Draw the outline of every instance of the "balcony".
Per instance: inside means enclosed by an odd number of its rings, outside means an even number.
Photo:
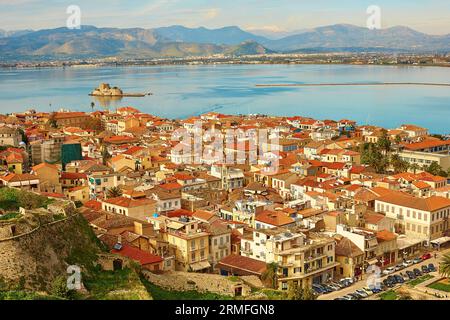
[[[327,257],[327,255],[322,253],[320,254],[314,254],[310,256],[306,256],[305,254],[305,260],[306,262],[310,262],[315,260],[322,259],[322,258]]]

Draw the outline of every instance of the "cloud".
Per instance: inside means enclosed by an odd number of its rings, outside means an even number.
[[[220,11],[218,8],[210,8],[212,9],[207,9],[205,13],[204,18],[210,20],[215,18],[219,15]]]

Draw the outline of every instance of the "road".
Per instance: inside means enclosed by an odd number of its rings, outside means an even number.
[[[363,279],[344,289],[323,295],[318,296],[318,300],[333,300],[336,298],[341,297],[354,292],[358,289],[368,286],[367,281],[367,274],[363,275]],[[399,271],[392,273],[392,275],[400,274],[401,273],[405,274],[407,271],[411,271],[417,267],[420,271],[422,265],[427,265],[431,263],[435,265],[436,269],[438,269],[440,263],[441,257],[445,254],[450,253],[450,249],[446,249],[435,253],[437,253],[437,259],[434,258],[434,252],[432,252],[432,258],[424,261],[420,263],[410,266]],[[385,276],[381,278],[382,282],[387,276]],[[400,262],[397,263],[400,264]]]

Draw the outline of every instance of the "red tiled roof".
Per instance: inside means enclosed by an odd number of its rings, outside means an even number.
[[[83,173],[64,172],[63,172],[61,174],[61,179],[73,180],[82,179],[87,179],[87,174]]]
[[[127,208],[139,207],[142,206],[154,204],[156,203],[156,201],[149,199],[139,199],[137,200],[129,198],[123,197],[115,197],[117,198],[113,198],[102,201],[109,204]]]
[[[218,264],[233,268],[234,269],[238,269],[252,273],[260,275],[264,273],[267,268],[267,266],[265,262],[250,258],[243,256],[233,254],[224,258]]]
[[[94,200],[89,200],[84,204],[84,208],[85,207],[95,210],[100,211],[102,209],[102,205],[101,202]]]
[[[186,216],[191,217],[193,214],[193,212],[186,210],[182,209],[178,209],[178,210],[171,211],[167,213],[166,214],[167,217],[172,218],[178,218],[184,216]]]
[[[266,210],[256,215],[255,220],[263,223],[279,227],[294,223],[296,221],[295,220],[291,218],[284,213],[283,212]]]
[[[176,183],[168,183],[164,184],[158,186],[166,190],[175,190],[180,189],[183,187],[180,184]]]

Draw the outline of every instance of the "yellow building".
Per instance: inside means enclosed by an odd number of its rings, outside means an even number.
[[[195,220],[185,217],[169,219],[167,226],[167,240],[171,246],[175,247],[175,269],[178,271],[191,271],[198,272],[208,270],[211,266],[208,261],[209,253],[209,233],[205,232],[199,228],[199,222]]]
[[[347,238],[343,237],[340,239],[338,239],[335,250],[336,257],[336,261],[340,264],[336,269],[335,278],[351,278],[360,276],[362,274],[364,263],[364,252],[355,244]]]
[[[275,262],[278,266],[278,289],[283,291],[288,290],[292,287],[297,287],[308,288],[315,284],[323,283],[330,279],[334,279],[334,268],[340,265],[335,260],[335,239],[330,237],[317,234],[310,233],[308,238],[302,233],[294,233],[284,228],[275,228],[271,229],[266,229],[254,230],[251,239],[245,237],[241,241],[241,255],[265,262],[269,264]]]
[[[133,117],[129,117],[124,119],[118,120],[118,131],[119,133],[123,132],[132,128],[138,127],[140,126],[140,122],[139,119]]]
[[[33,167],[32,168],[33,172],[37,175],[40,181],[40,190],[43,192],[51,192],[62,193],[62,186],[60,182],[59,169],[55,164],[42,163]]]
[[[66,190],[66,195],[70,200],[74,201],[78,201],[82,203],[84,203],[90,200],[89,191],[89,187],[87,186],[79,186]]]

